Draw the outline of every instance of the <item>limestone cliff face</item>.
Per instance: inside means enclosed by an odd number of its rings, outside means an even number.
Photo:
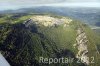
[[[37,25],[42,25],[46,27],[47,27],[50,26],[48,27],[52,26],[64,24],[64,28],[65,27],[70,24],[71,21],[72,23],[72,19],[63,17],[62,18],[58,18],[47,16],[41,16],[37,15],[39,16],[34,16],[32,17],[28,20],[23,23],[23,25],[24,23],[26,27],[27,27],[33,23]]]
[[[88,42],[87,37],[85,33],[82,28],[78,28],[77,32],[77,36],[76,40],[77,44],[73,45],[76,46],[77,50],[78,48],[78,54],[77,52],[76,58],[80,59],[80,61],[88,65],[89,65],[88,51],[87,42]]]

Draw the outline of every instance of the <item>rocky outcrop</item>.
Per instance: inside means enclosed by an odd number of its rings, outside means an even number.
[[[28,27],[33,24],[40,25],[44,25],[42,26],[49,27],[47,26],[51,27],[52,26],[64,24],[64,27],[68,26],[70,23],[71,21],[72,23],[72,19],[63,17],[61,18],[56,18],[48,16],[34,16],[24,22],[23,24],[27,27]]]
[[[28,27],[34,22],[30,19],[29,19],[26,21],[22,23],[26,26],[24,27]]]
[[[57,25],[66,24],[64,26],[68,25],[72,20],[73,19],[63,17],[61,18],[57,18],[49,16],[42,16],[36,15],[38,16],[34,16],[30,18],[35,22],[35,24],[46,26],[44,27]]]
[[[85,64],[89,65],[88,51],[87,42],[88,42],[87,37],[83,29],[82,28],[78,28],[77,32],[77,36],[76,40],[77,44],[74,44],[74,48],[75,46],[78,50],[78,54],[77,52],[76,58],[80,59],[81,62]]]

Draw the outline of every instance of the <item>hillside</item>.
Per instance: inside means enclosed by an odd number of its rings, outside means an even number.
[[[60,16],[46,15],[36,15],[32,14],[30,15],[21,15],[23,16],[15,15],[8,15],[4,16],[1,18],[2,20],[0,23],[0,50],[1,52],[10,64],[12,66],[88,66],[99,66],[100,64],[100,56],[99,52],[97,48],[97,43],[98,45],[100,41],[99,40],[95,35],[95,34],[87,25],[80,22],[76,20],[71,19],[67,17]],[[50,63],[52,64],[46,63],[40,63],[39,58],[39,57],[50,58],[63,58],[61,57],[68,58],[74,58],[73,62],[71,63]]]

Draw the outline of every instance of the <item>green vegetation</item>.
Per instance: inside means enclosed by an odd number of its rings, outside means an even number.
[[[97,45],[100,45],[100,40],[99,42],[100,37],[97,37],[93,31],[85,24],[82,24],[81,22],[74,20],[68,25],[70,26],[63,27],[65,26],[61,25],[50,27],[46,27],[42,26],[32,25],[26,28],[23,22],[29,19],[30,19],[31,16],[34,16],[34,14],[29,14],[23,15],[14,14],[16,15],[9,15],[1,16],[0,19],[0,50],[7,60],[12,66],[86,66],[82,63],[78,64],[76,62],[77,59],[75,57],[77,52],[77,48],[76,50],[72,45],[76,43],[76,39],[77,33],[76,31],[78,27],[82,27],[86,33],[87,37],[89,41],[88,43],[89,57],[94,57],[95,59],[95,63],[89,65],[92,66],[99,66],[100,64],[100,55],[97,53],[96,53],[98,49]],[[54,64],[48,65],[50,64],[45,64],[39,63],[39,57],[53,58],[68,57],[75,58],[74,62],[75,63],[65,64]],[[60,17],[62,16],[57,16],[53,15],[52,17],[62,18]]]

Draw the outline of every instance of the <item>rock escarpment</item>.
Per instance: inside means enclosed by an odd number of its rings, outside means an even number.
[[[77,50],[78,48],[78,54],[77,52],[76,58],[77,58],[82,62],[88,65],[89,65],[89,61],[88,52],[87,41],[88,43],[87,37],[83,29],[82,28],[78,28],[77,32],[77,36],[76,40],[77,44],[73,45],[76,46]]]
[[[64,27],[68,26],[70,23],[71,21],[72,23],[72,19],[63,17],[61,18],[57,18],[49,16],[42,16],[36,15],[38,16],[34,16],[32,17],[28,20],[23,23],[23,25],[24,23],[27,28],[28,26],[33,24],[33,23],[40,26],[41,25],[47,27],[49,26],[50,28],[52,26],[64,24]]]

